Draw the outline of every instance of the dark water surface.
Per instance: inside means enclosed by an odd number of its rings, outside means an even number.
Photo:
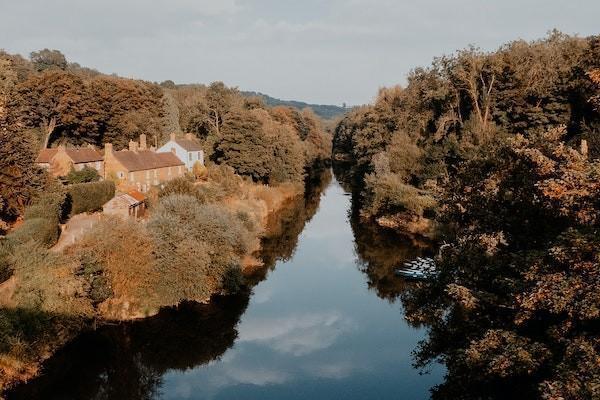
[[[176,310],[167,310],[149,320],[101,328],[94,332],[84,334],[62,350],[46,364],[43,376],[13,392],[8,399],[264,399],[427,399],[432,386],[442,381],[444,369],[436,365],[426,376],[412,368],[411,352],[426,333],[408,325],[403,318],[403,308],[397,296],[405,283],[392,275],[393,267],[407,257],[420,254],[421,250],[398,240],[362,230],[349,219],[350,197],[335,180],[324,189],[295,207],[281,227],[281,234],[266,241],[267,257],[274,266],[249,294],[217,299],[210,305],[185,305]]]

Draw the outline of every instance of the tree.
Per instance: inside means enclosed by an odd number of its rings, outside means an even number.
[[[56,50],[50,50],[46,48],[36,52],[32,52],[30,55],[31,62],[33,63],[36,70],[41,71],[54,68],[65,70],[68,65],[67,61],[65,57],[60,51]]]
[[[237,110],[229,114],[221,132],[220,139],[216,145],[215,153],[213,155],[214,161],[220,163],[224,163],[234,168],[235,172],[241,175],[250,176],[253,180],[268,183],[270,168],[270,163],[272,159],[269,149],[269,144],[262,132],[262,127],[260,121],[245,111]]]
[[[600,342],[594,328],[600,321],[597,293],[600,289],[600,271],[597,267],[600,217],[598,200],[600,185],[597,179],[600,164],[564,144],[565,131],[562,127],[528,139],[521,136],[481,149],[480,157],[465,164],[457,175],[445,201],[445,220],[457,229],[448,239],[452,246],[444,251],[438,279],[404,296],[409,318],[431,324],[430,341],[419,348],[420,363],[444,357],[450,378],[438,390],[440,395],[454,392],[467,381],[474,390],[470,394],[475,398],[487,397],[478,391],[495,390],[501,386],[544,398],[594,398],[600,395],[597,384],[600,380],[595,366],[600,355]]]
[[[221,127],[223,123],[224,115],[228,111],[232,104],[232,97],[237,93],[237,89],[231,89],[226,87],[223,82],[213,82],[208,87],[205,95],[207,108],[210,116],[209,122],[217,135],[220,135]]]

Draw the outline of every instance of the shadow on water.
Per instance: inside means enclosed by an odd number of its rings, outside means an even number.
[[[166,309],[153,317],[137,322],[103,326],[96,331],[84,333],[56,353],[44,366],[44,374],[27,384],[18,387],[8,395],[7,399],[137,399],[154,398],[160,391],[163,374],[169,370],[186,370],[218,358],[232,345],[237,336],[236,326],[248,303],[248,294],[215,299],[209,305],[184,304],[176,309]]]

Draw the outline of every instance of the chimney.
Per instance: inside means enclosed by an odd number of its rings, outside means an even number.
[[[175,141],[176,137],[176,132],[175,134],[174,132],[170,134],[170,139],[171,141]]]
[[[112,143],[105,143],[104,148],[104,157],[105,159],[111,156],[113,152],[113,148]]]
[[[588,156],[588,147],[587,140],[583,139],[581,142],[580,149],[581,154],[585,157],[587,158]]]
[[[192,134],[191,133],[187,133],[186,132],[185,137],[188,140],[192,140],[193,138]]]
[[[140,140],[139,149],[142,150],[146,150],[147,148],[147,142],[145,133],[140,135]]]
[[[129,151],[137,152],[138,143],[132,140],[130,140],[129,143]]]

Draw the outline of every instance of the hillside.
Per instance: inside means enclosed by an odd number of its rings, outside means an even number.
[[[311,104],[299,101],[289,100],[281,100],[259,92],[247,91],[242,91],[241,94],[247,97],[259,97],[263,99],[267,106],[289,106],[301,110],[305,108],[311,108],[315,114],[324,119],[333,119],[343,115],[351,109],[343,107],[332,105]]]

